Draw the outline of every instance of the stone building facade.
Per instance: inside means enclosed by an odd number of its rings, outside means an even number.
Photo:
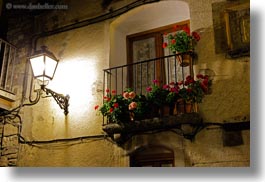
[[[7,41],[17,47],[16,71],[14,78],[14,91],[17,99],[12,103],[14,109],[22,103],[29,103],[29,97],[35,98],[34,88],[38,88],[37,82],[33,80],[28,58],[34,48],[39,49],[41,45],[46,45],[57,57],[60,61],[54,78],[47,86],[59,93],[70,95],[69,115],[65,116],[63,112],[52,98],[41,98],[37,104],[29,107],[25,106],[19,109],[18,117],[12,120],[1,116],[0,125],[1,149],[0,166],[38,167],[42,166],[49,167],[65,166],[70,167],[129,167],[132,155],[140,149],[145,149],[151,146],[161,146],[172,151],[174,155],[174,165],[181,167],[215,167],[219,166],[230,167],[250,167],[250,129],[246,127],[241,127],[240,122],[249,125],[250,121],[250,57],[246,56],[230,59],[225,52],[216,53],[217,42],[214,29],[219,20],[215,13],[215,8],[222,7],[224,0],[172,0],[148,1],[116,16],[107,16],[102,19],[96,19],[138,1],[130,0],[117,0],[103,8],[100,1],[95,0],[75,1],[63,1],[59,2],[62,8],[29,11],[14,9],[22,1],[12,2],[12,8],[6,9],[8,23]],[[199,112],[205,123],[211,123],[199,132],[193,141],[188,140],[174,133],[167,131],[156,133],[141,134],[134,136],[122,146],[116,145],[102,130],[102,118],[94,110],[94,106],[102,102],[102,90],[96,88],[102,87],[103,74],[101,70],[126,63],[126,36],[133,34],[176,23],[184,20],[190,20],[191,30],[200,30],[201,40],[196,48],[198,59],[194,68],[195,72],[201,69],[211,69],[215,74],[212,91],[199,106]],[[226,131],[222,125],[234,123],[237,129]],[[225,144],[227,140],[239,139],[240,141],[230,146]],[[152,151],[159,154],[165,151]],[[52,5],[54,1],[46,1]],[[237,3],[247,3],[238,0]]]

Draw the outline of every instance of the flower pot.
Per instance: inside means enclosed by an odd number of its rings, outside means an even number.
[[[170,106],[168,105],[163,105],[162,107],[161,105],[160,111],[160,115],[161,117],[165,116],[169,116],[170,114]]]
[[[177,55],[177,57],[176,57],[180,65],[180,66],[185,67],[186,67],[192,64],[192,58],[191,54],[187,53],[182,53],[184,54]]]
[[[181,99],[177,101],[176,106],[177,114],[189,113],[194,112],[198,112],[198,107],[197,103],[187,102],[186,102],[182,99]]]

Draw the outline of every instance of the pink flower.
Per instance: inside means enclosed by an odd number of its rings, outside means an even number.
[[[129,105],[129,110],[132,110],[136,108],[137,107],[137,103],[135,102],[131,102]]]
[[[134,99],[136,95],[134,92],[130,92],[129,94],[129,98]]]
[[[147,92],[151,92],[152,90],[152,88],[151,87],[147,87],[146,90]]]
[[[156,78],[154,81],[153,79],[153,83],[156,84],[159,82]]]
[[[169,85],[165,84],[164,86],[163,84],[163,89],[168,89],[169,87]]]
[[[128,92],[124,92],[123,95],[124,98],[127,99],[129,98],[129,93]]]

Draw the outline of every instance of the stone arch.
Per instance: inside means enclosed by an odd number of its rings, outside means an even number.
[[[165,157],[174,156],[174,166],[177,167],[189,166],[188,160],[187,162],[186,160],[186,156],[184,148],[183,143],[184,138],[174,132],[170,131],[163,131],[163,132],[140,134],[135,135],[125,143],[122,147],[124,150],[126,154],[125,154],[128,158],[126,159],[128,163],[127,164],[129,167],[133,156],[135,156],[135,154],[145,155],[152,154],[151,158],[155,158],[157,154],[166,154]],[[154,150],[149,150],[149,149],[153,149]]]
[[[190,19],[190,13],[188,3],[181,1],[171,0],[166,1],[161,1],[154,3],[149,4],[138,7],[120,16],[113,21],[110,25],[110,67],[121,65],[127,64],[126,43],[126,36],[132,34],[145,31],[172,24],[178,22],[188,20]]]

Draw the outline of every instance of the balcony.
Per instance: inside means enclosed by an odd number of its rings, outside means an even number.
[[[202,119],[197,110],[197,103],[192,103],[192,108],[188,111],[187,109],[181,110],[177,103],[177,99],[173,101],[173,107],[170,114],[165,114],[165,111],[161,108],[165,105],[160,105],[158,110],[154,111],[153,107],[154,103],[149,104],[148,97],[149,92],[146,88],[156,84],[159,88],[163,88],[166,84],[168,87],[167,94],[171,92],[169,90],[173,83],[179,90],[174,92],[180,95],[179,91],[188,88],[186,81],[186,77],[189,76],[194,82],[193,75],[193,53],[171,55],[133,63],[125,65],[104,69],[103,91],[108,90],[103,94],[104,98],[103,103],[113,102],[104,109],[105,117],[103,117],[103,130],[117,143],[121,144],[134,135],[139,133],[159,131],[170,130],[185,137],[186,138],[192,140],[203,125]],[[122,95],[128,88],[132,89],[138,97],[144,96],[144,102],[148,103],[144,107],[148,108],[143,115],[137,118],[136,113],[132,113],[134,118],[128,117],[132,112],[126,112],[128,101],[123,102],[124,98]],[[122,117],[117,117],[118,121],[113,121],[111,117],[114,110],[119,108],[122,113]],[[113,106],[113,110],[109,114],[108,109]],[[125,110],[119,107],[125,103]],[[186,54],[188,54],[189,58],[185,60]],[[131,99],[129,102],[135,101],[135,99]],[[111,94],[114,89],[114,96]],[[114,103],[118,103],[115,108]],[[139,101],[136,106],[139,107]],[[119,135],[118,139],[115,135]],[[102,112],[102,107],[100,109]]]
[[[0,109],[8,110],[12,108],[12,103],[15,99],[15,95],[13,91],[14,70],[14,68],[17,48],[6,41],[1,39],[0,40]]]

